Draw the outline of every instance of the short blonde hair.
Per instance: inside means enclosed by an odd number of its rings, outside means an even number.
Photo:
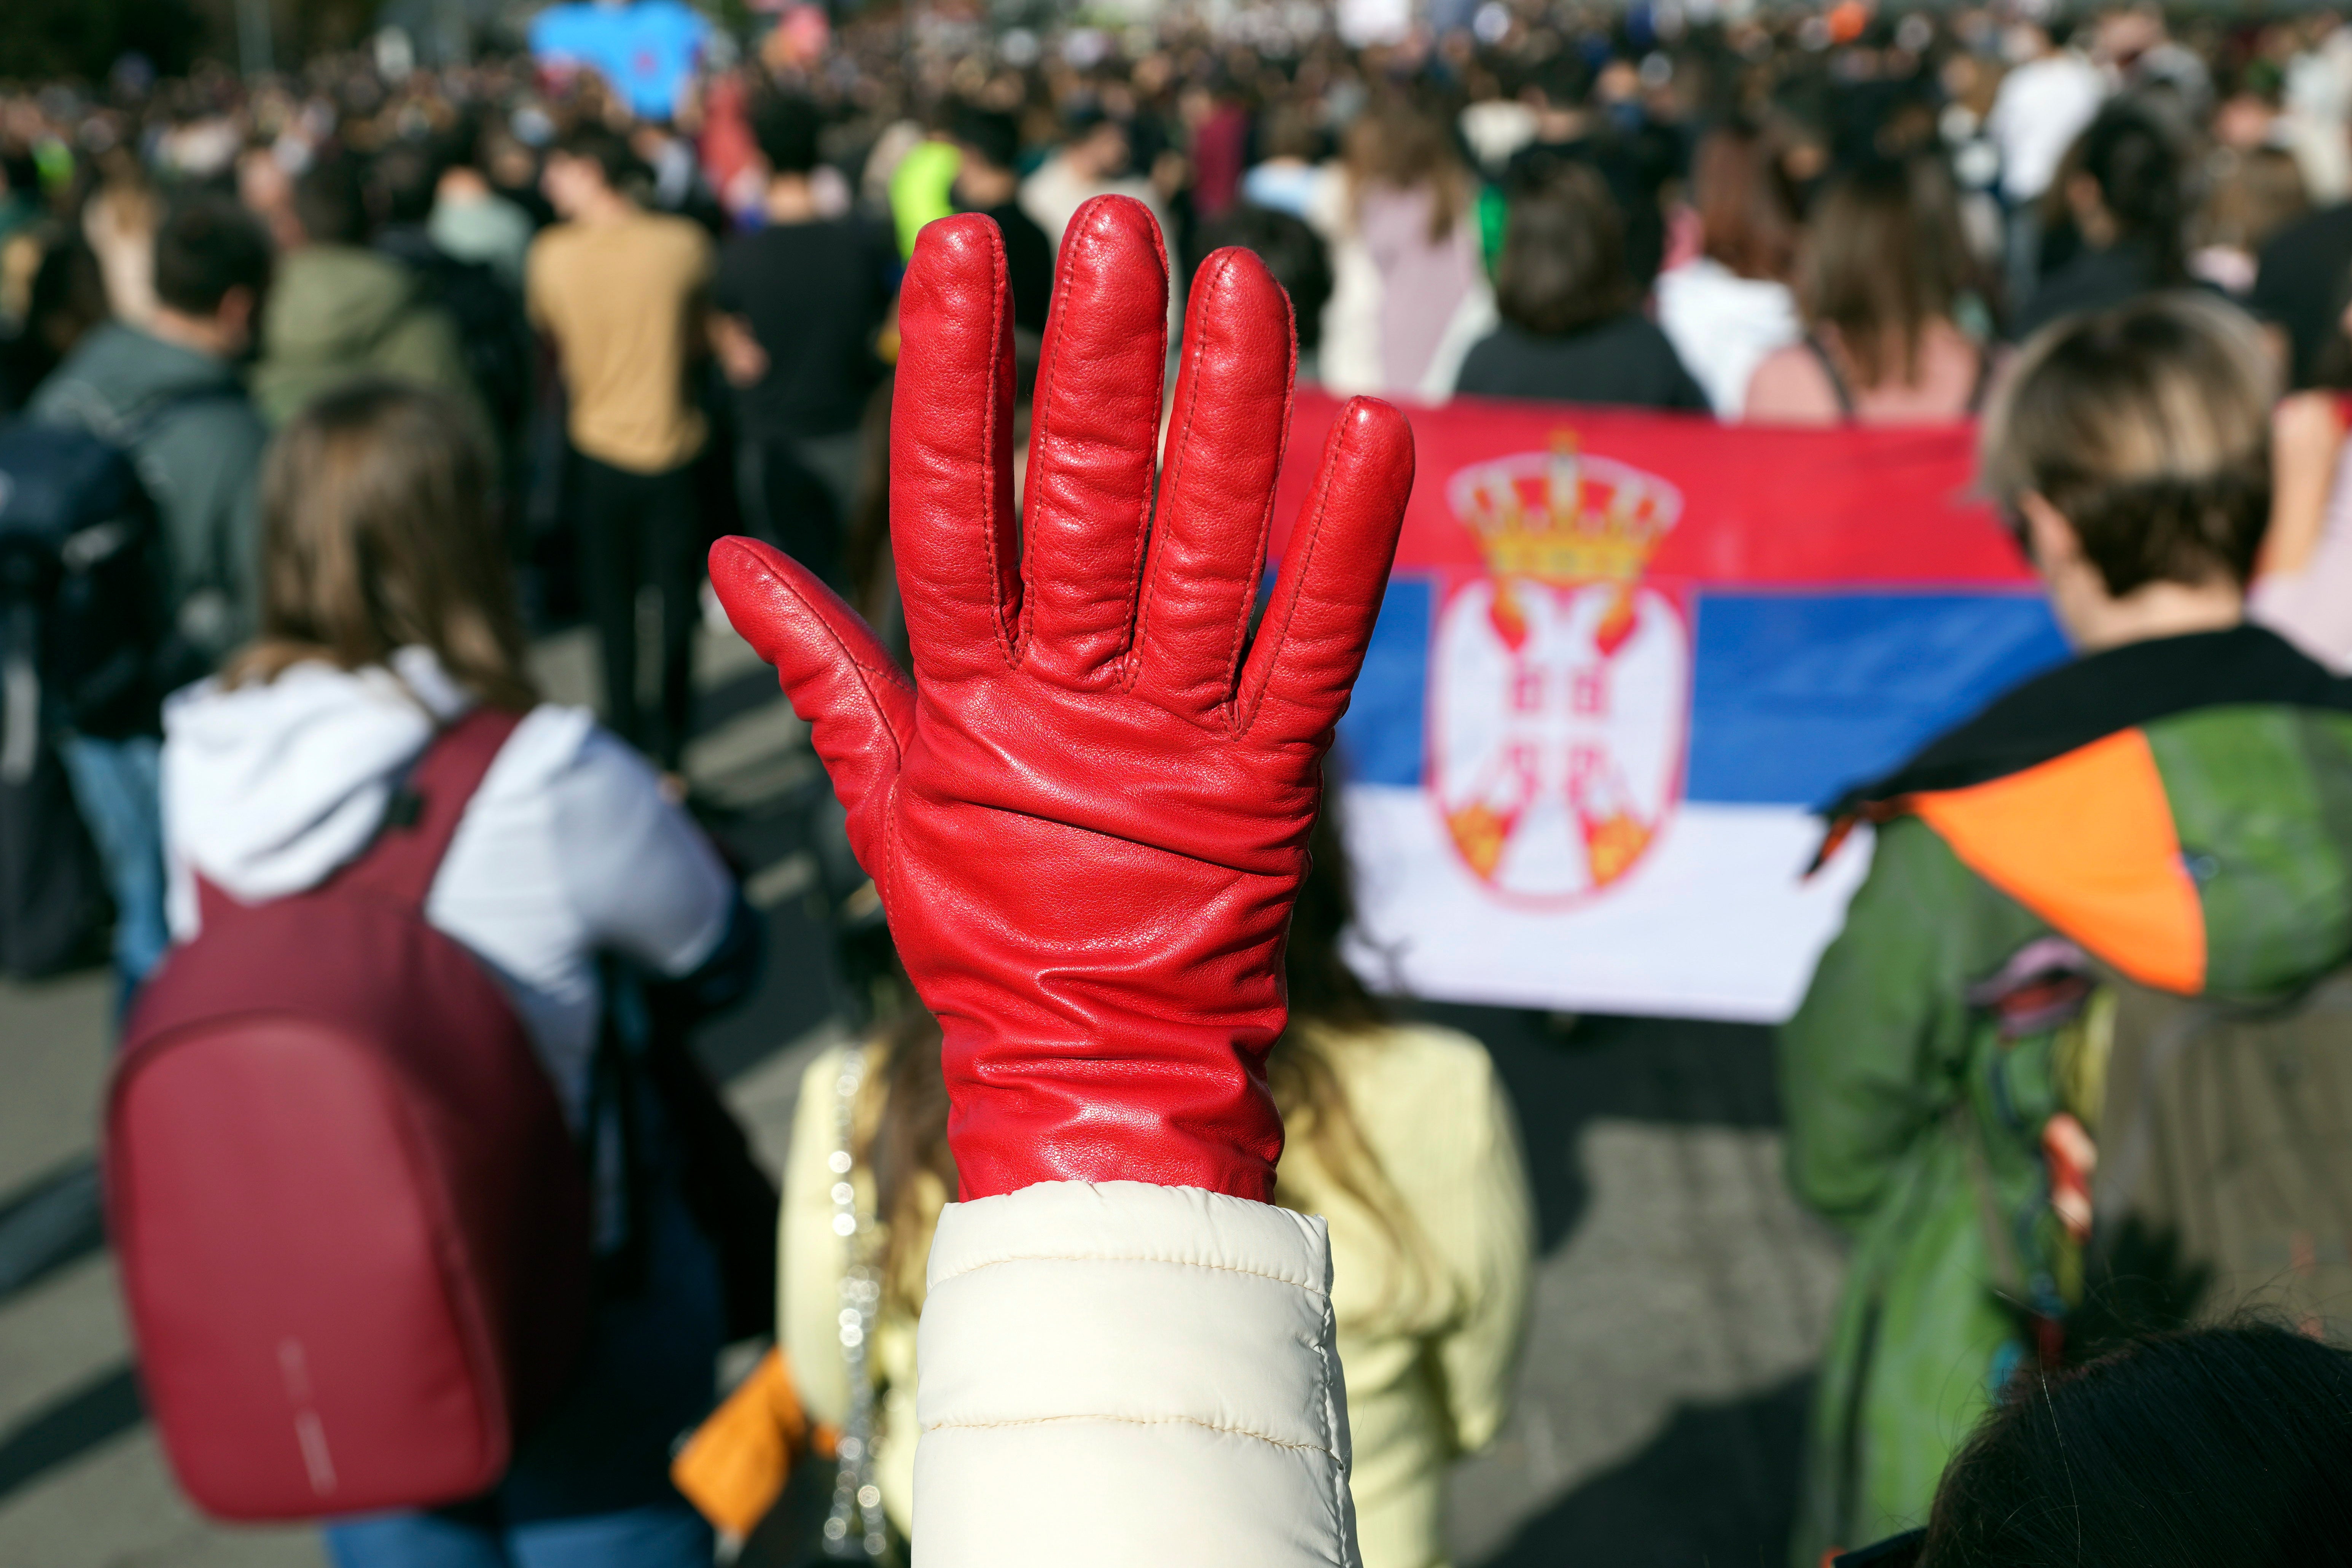
[[[2032,338],[1995,393],[1981,429],[1980,467],[1984,487],[2007,510],[2027,493],[2040,494],[2073,525],[2087,556],[2117,597],[2156,580],[2204,584],[2220,574],[2241,584],[2250,580],[2271,505],[2270,417],[2280,391],[2276,358],[2251,317],[2217,299],[2185,292],[2147,296],[2111,310],[2061,319]]]

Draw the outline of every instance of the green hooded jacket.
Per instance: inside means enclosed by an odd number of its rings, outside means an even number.
[[[1779,1045],[1790,1182],[1799,1197],[1851,1234],[1852,1261],[1815,1395],[1791,1563],[1814,1568],[1825,1549],[1853,1549],[1923,1522],[1944,1467],[2011,1378],[2061,1352],[2067,1311],[2081,1297],[2081,1250],[2052,1204],[2060,1171],[2044,1147],[2053,1117],[2097,1127],[2103,1063],[2086,1044],[2098,994],[2078,968],[2072,1006],[2047,955],[2063,949],[2167,992],[2249,1002],[2294,992],[2352,959],[2352,689],[2267,631],[2244,626],[2112,648],[2032,679],[1836,810],[1832,844],[1857,818],[1879,824],[1871,869]]]
[[[261,358],[252,375],[255,400],[272,426],[281,425],[312,398],[338,384],[369,374],[403,379],[453,396],[476,431],[489,442],[492,426],[466,366],[457,328],[449,314],[421,298],[417,279],[402,262],[370,250],[341,245],[310,245],[283,258],[265,303],[261,327]]]

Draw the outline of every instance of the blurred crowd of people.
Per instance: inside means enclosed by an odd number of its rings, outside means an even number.
[[[2059,315],[2161,288],[2197,285],[2247,302],[2288,342],[2297,386],[2352,384],[2341,314],[2352,224],[2329,212],[2351,186],[2352,36],[2324,15],[2262,22],[2199,16],[2176,37],[2159,10],[1750,11],[1517,7],[1494,0],[1449,26],[1349,43],[1314,16],[1244,8],[1218,26],[993,31],[934,12],[910,22],[793,11],[735,61],[682,78],[667,119],[642,118],[595,74],[509,57],[387,76],[383,48],[249,82],[215,68],[179,81],[45,86],[0,98],[0,405],[26,405],[77,349],[103,366],[126,357],[117,328],[180,330],[157,291],[152,249],[167,215],[209,193],[238,203],[268,236],[271,271],[245,279],[214,358],[250,363],[251,407],[273,425],[341,374],[392,370],[450,390],[494,447],[535,614],[595,616],[624,732],[674,762],[683,697],[666,640],[658,700],[640,717],[616,618],[622,578],[655,583],[677,621],[692,574],[647,541],[739,516],[850,586],[875,582],[880,434],[869,409],[887,377],[895,279],[922,223],[955,209],[988,212],[1005,231],[1021,331],[1042,333],[1059,231],[1089,195],[1132,194],[1159,217],[1179,282],[1218,244],[1256,249],[1294,297],[1305,376],[1334,389],[1434,401],[1456,392],[1713,411],[1719,418],[1805,423],[1959,419],[1979,407],[2005,344]],[[2342,421],[2315,403],[2295,432],[2296,494],[2325,489]],[[623,327],[587,305],[608,285],[667,301]],[[2319,529],[2306,517],[2281,564],[2307,557]]]
[[[505,977],[578,1131],[609,950],[687,989],[744,961],[746,906],[679,805],[707,545],[723,532],[762,537],[837,587],[903,651],[887,524],[898,280],[925,223],[986,213],[1003,232],[1024,419],[1066,226],[1091,197],[1132,195],[1160,225],[1180,327],[1187,279],[1219,247],[1255,251],[1293,300],[1302,381],[1423,404],[1465,395],[1631,405],[1790,426],[1992,421],[1988,474],[2083,647],[2208,634],[2198,659],[2261,666],[2233,700],[2345,707],[2297,658],[2234,627],[2245,606],[2326,667],[2352,661],[2352,25],[2154,7],[1575,6],[1489,0],[1424,26],[1267,5],[1149,27],[992,28],[950,13],[783,15],[740,52],[711,51],[656,115],[589,72],[519,54],[393,71],[383,49],[276,74],[0,87],[0,413],[120,446],[154,500],[177,669],[226,671],[143,718],[67,724],[56,749],[106,874],[124,996],[203,922],[197,884],[257,900],[315,886],[366,842],[433,725],[473,702],[531,710],[527,636],[580,619],[597,633],[606,727],[540,708],[484,791],[503,837],[458,838],[427,914]],[[1971,1295],[1979,1209],[2047,1173],[2000,1143],[1991,1188],[1970,1179],[1969,1085],[2063,1026],[2013,1023],[1977,984],[2037,939],[2048,910],[1909,820],[1882,833],[1879,869],[1784,1043],[1797,1191],[1864,1237],[1809,1459],[1798,1563],[1925,1517],[1947,1463],[2034,1334]],[[1337,956],[1350,911],[1345,862],[1327,821],[1288,952],[1293,1022],[1268,1070],[1292,1133],[1279,1197],[1330,1217],[1365,1562],[1381,1568],[1441,1563],[1445,1468],[1498,1430],[1528,1300],[1529,1197],[1510,1114],[1476,1041],[1398,1020]],[[780,1328],[809,1412],[862,1446],[834,1543],[908,1528],[921,1237],[955,1189],[937,1026],[918,1008],[809,1073],[782,1200]],[[344,1565],[426,1562],[445,1524],[509,1550],[602,1486],[605,1550],[682,1563],[707,1551],[642,1434],[697,1415],[690,1360],[720,1340],[712,1258],[667,1194],[653,1220],[669,1282],[610,1342],[668,1345],[654,1385],[600,1362],[641,1426],[622,1459],[532,1449],[497,1509],[337,1527]],[[1939,1531],[2017,1479],[2042,1418],[2028,1409],[1979,1437],[1937,1507]],[[2325,975],[2340,945],[2246,966],[2247,994]],[[2204,458],[2187,517],[2135,451]],[[856,1372],[882,1393],[854,1399],[840,1358],[842,1303],[865,1289]],[[2043,327],[2122,309],[2108,339],[2020,351]],[[2216,1376],[2254,1377],[2299,1352],[2253,1339]],[[2266,952],[2299,941],[2243,911],[2226,939]],[[859,1212],[888,1240],[864,1260],[837,1245]],[[2044,387],[2046,428],[2000,389],[2017,376]],[[2304,891],[2298,919],[2343,924],[2332,895]],[[2311,801],[2352,783],[2331,753]],[[1931,906],[1967,932],[1905,925]],[[2161,513],[2144,540],[2110,512]]]

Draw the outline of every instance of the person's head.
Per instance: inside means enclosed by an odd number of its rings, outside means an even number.
[[[294,213],[292,200],[293,178],[270,146],[247,146],[236,159],[234,177],[237,197],[243,206],[263,223],[274,244],[280,251],[299,247],[306,238]]]
[[[1919,1568],[2300,1568],[2352,1562],[2352,1353],[2279,1327],[2246,1325],[2152,1338],[2064,1373],[2022,1378],[1944,1473],[1916,1563]]]
[[[260,630],[257,641],[232,659],[225,678],[232,684],[269,680],[292,664],[320,658],[348,670],[382,664],[399,647],[430,648],[453,679],[492,706],[520,710],[536,702],[500,536],[488,507],[493,472],[461,412],[439,395],[403,383],[362,380],[324,394],[298,413],[278,434],[266,460],[262,483]]]
[[[1013,115],[967,101],[958,101],[949,117],[948,131],[961,155],[956,184],[960,197],[967,206],[982,209],[995,207],[1014,198],[1018,186],[1017,163],[1020,150],[1020,132]]]
[[[818,166],[822,117],[814,102],[802,94],[777,90],[764,95],[755,106],[751,119],[754,138],[772,176],[805,177]]]
[[[398,140],[376,153],[370,163],[368,183],[378,212],[386,225],[407,226],[422,226],[430,219],[443,168],[443,160],[434,146],[418,139]]]
[[[1285,100],[1269,106],[1258,126],[1258,152],[1262,160],[1316,163],[1325,155],[1326,137],[1321,126],[1304,104]]]
[[[1798,195],[1774,148],[1760,131],[1744,124],[1730,124],[1710,132],[1700,143],[1694,159],[1691,185],[1700,223],[1703,254],[1742,278],[1786,281],[1793,268],[1798,241]]]
[[[314,162],[294,180],[290,199],[292,214],[308,244],[356,246],[366,243],[371,226],[364,183],[357,159],[348,153],[331,152]]]
[[[1937,159],[1922,158],[1902,163],[1877,160],[1833,178],[1813,206],[1802,247],[1798,291],[1809,325],[1833,330],[1864,390],[1892,382],[1916,383],[1923,332],[1932,321],[1948,321],[1966,279],[1968,262],[1949,180]]]
[[[2242,600],[2267,524],[2271,497],[2271,412],[2278,393],[2276,368],[2258,327],[2241,311],[2208,296],[2175,292],[2144,297],[2110,310],[2062,319],[2029,341],[1994,394],[1980,434],[1983,486],[2011,520],[2050,592],[2058,617],[2080,647],[2094,647],[2154,634],[2133,607],[2183,604],[2193,594],[2212,609]]]
[[[2055,51],[2063,42],[2054,29],[2061,25],[2042,21],[2026,15],[2011,21],[2003,32],[2001,48],[2004,58],[2011,66],[2027,64]]]
[[[1529,76],[1528,93],[1538,113],[1538,134],[1545,140],[1562,141],[1584,134],[1597,73],[1580,47],[1562,47],[1535,68]]]
[[[2127,100],[2108,103],[2083,133],[2069,157],[2072,167],[2063,185],[2067,205],[2085,241],[2100,250],[2128,241],[2148,248],[2170,276],[2179,276],[2187,208],[2187,167],[2171,133],[2151,111]]]
[[[223,358],[236,358],[252,343],[262,300],[271,278],[273,258],[268,237],[257,221],[240,205],[222,195],[197,195],[174,205],[158,228],[154,246],[153,283],[160,312],[166,324],[180,326],[215,340],[204,345]]]
[[[541,179],[543,193],[560,216],[571,220],[626,199],[627,184],[641,165],[625,139],[599,123],[586,122],[567,132],[548,153]]]
[[[1601,174],[1579,161],[1552,163],[1539,180],[1523,183],[1510,193],[1502,250],[1496,268],[1496,301],[1502,319],[1539,337],[1563,335],[1615,317],[1631,308],[1638,295],[1626,261],[1623,222]]]
[[[1292,215],[1244,204],[1237,205],[1203,226],[1201,240],[1205,251],[1234,246],[1255,253],[1291,299],[1300,352],[1308,353],[1318,348],[1321,316],[1335,287],[1327,246],[1311,226]]]
[[[2272,145],[2216,155],[2222,170],[2209,193],[2198,224],[2201,244],[2231,247],[2250,253],[2259,251],[2271,238],[2310,210],[2310,193],[2299,163],[2288,150]]]
[[[69,353],[87,333],[109,319],[110,309],[102,269],[86,237],[77,229],[43,246],[27,288],[21,342],[32,352],[30,368],[43,374]]]
[[[1085,108],[1073,115],[1067,124],[1063,156],[1081,178],[1102,180],[1123,174],[1132,154],[1126,124],[1097,108]]]
[[[1457,156],[1445,124],[1433,114],[1400,95],[1391,95],[1361,115],[1349,127],[1346,140],[1346,162],[1349,175],[1359,189],[1368,185],[1428,193],[1431,204],[1430,243],[1443,242],[1467,207],[1471,192],[1468,175]]]
[[[977,166],[985,171],[1011,174],[1018,163],[1021,135],[1015,117],[1010,113],[967,101],[958,101],[949,120],[950,135],[960,149],[967,168]]]

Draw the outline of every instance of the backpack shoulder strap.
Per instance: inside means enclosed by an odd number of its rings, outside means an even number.
[[[383,825],[367,849],[328,884],[337,891],[365,890],[421,909],[465,811],[500,750],[520,721],[522,715],[478,706],[441,731],[416,763],[388,806]]]

